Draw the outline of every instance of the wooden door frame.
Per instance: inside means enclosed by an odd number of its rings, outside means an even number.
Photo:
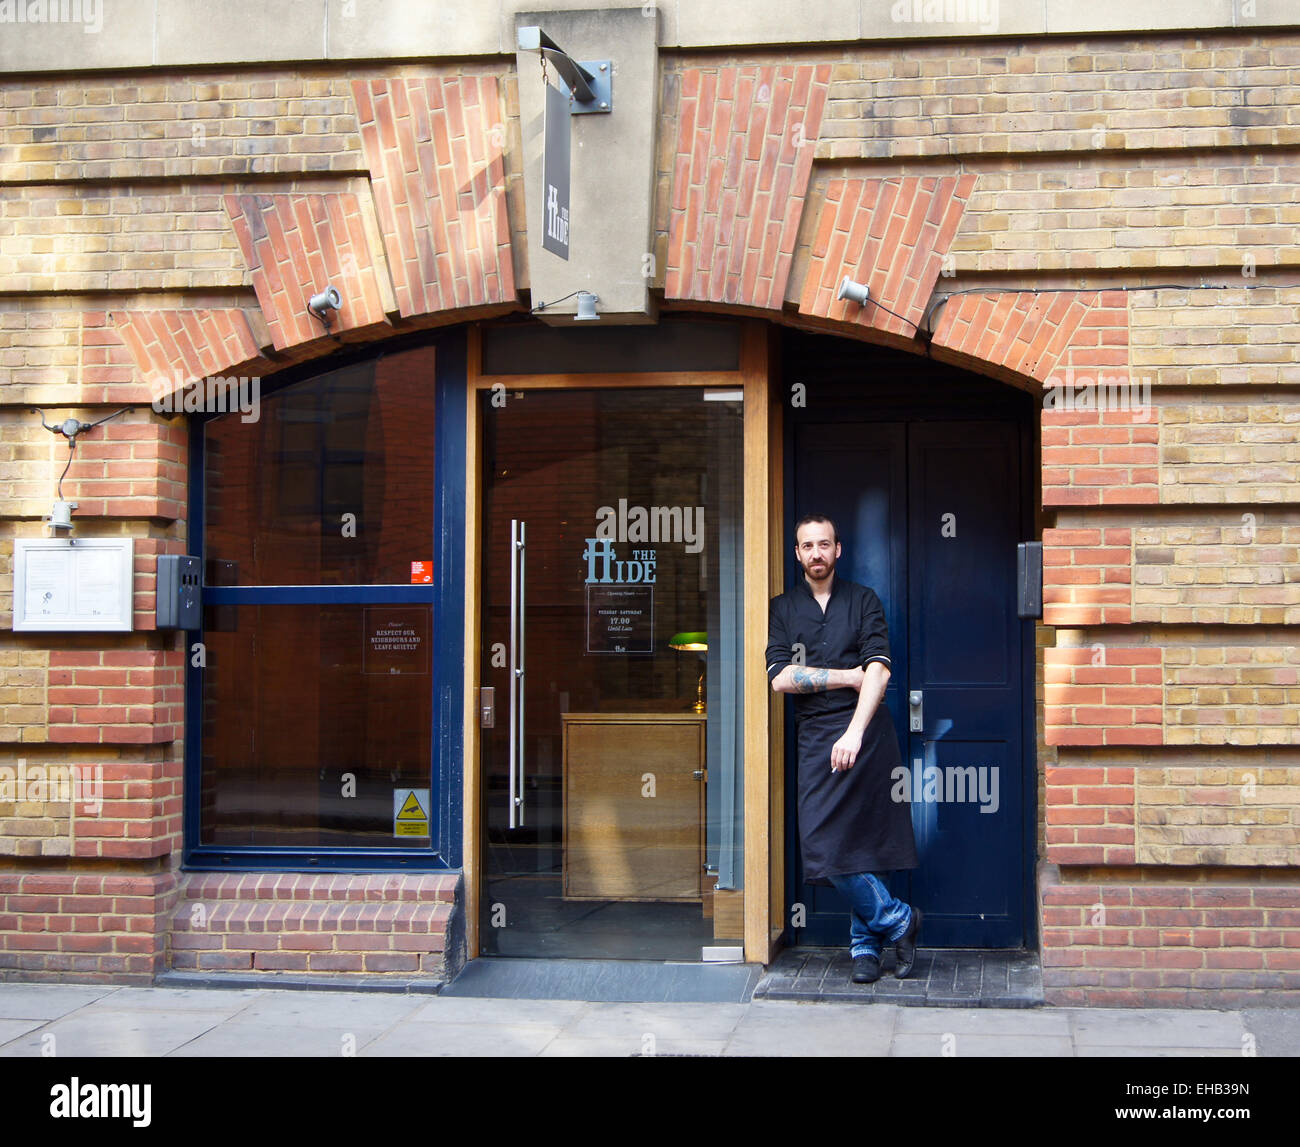
[[[774,329],[760,320],[744,320],[738,371],[575,374],[484,375],[482,368],[482,331],[478,323],[469,327],[466,381],[465,639],[463,757],[463,871],[466,959],[481,955],[479,926],[484,841],[478,699],[481,671],[480,604],[482,501],[482,432],[478,395],[500,383],[511,389],[604,388],[679,386],[741,389],[744,395],[742,460],[744,584],[744,658],[742,692],[745,714],[743,746],[744,836],[744,957],[747,962],[769,963],[783,929],[784,873],[783,756],[780,707],[774,704],[763,661],[771,586],[780,567],[778,547],[782,507],[780,412],[770,374]]]

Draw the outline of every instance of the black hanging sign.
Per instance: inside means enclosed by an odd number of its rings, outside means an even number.
[[[544,192],[543,247],[564,259],[569,259],[570,155],[571,114],[568,94],[546,82],[545,93],[543,176]]]

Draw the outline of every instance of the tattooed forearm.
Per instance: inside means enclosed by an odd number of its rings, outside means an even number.
[[[796,692],[803,693],[809,693],[825,691],[829,688],[829,669],[812,669],[801,667],[795,667],[792,674],[792,679]]]

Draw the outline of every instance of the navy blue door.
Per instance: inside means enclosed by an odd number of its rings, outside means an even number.
[[[898,782],[899,797],[910,801],[920,867],[891,877],[893,892],[925,911],[924,947],[1021,947],[1026,941],[1025,912],[1028,854],[1024,813],[1024,667],[1031,650],[1032,625],[1017,618],[1015,591],[1016,546],[1023,529],[1020,431],[1015,421],[898,421],[864,423],[799,421],[792,434],[793,479],[786,533],[802,514],[821,511],[836,519],[843,547],[838,573],[875,589],[883,603],[890,632],[892,671],[886,696],[909,775]],[[802,883],[793,787],[795,743],[787,714],[788,887],[793,943],[842,947],[848,938],[847,905],[834,889]],[[909,731],[911,693],[919,693],[921,729]],[[787,586],[799,574],[788,537]]]

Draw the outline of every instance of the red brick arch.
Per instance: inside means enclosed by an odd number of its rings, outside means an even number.
[[[1113,291],[959,293],[943,301],[943,275],[979,177],[971,172],[881,175],[877,168],[814,163],[830,82],[830,64],[716,65],[671,69],[665,76],[665,128],[671,140],[663,296],[673,303],[769,314],[771,319],[902,346],[1036,392],[1059,370],[1127,369],[1127,296]],[[262,359],[266,369],[329,354],[338,344],[305,314],[305,295],[331,281],[345,288],[349,301],[335,328],[366,339],[383,337],[388,322],[444,323],[517,308],[511,238],[526,222],[507,220],[504,111],[499,74],[363,77],[351,84],[380,247],[367,237],[361,194],[350,190],[227,195],[225,205],[260,306],[252,312],[231,308],[136,313],[118,320],[118,331],[142,374],[175,371],[194,379]],[[834,297],[845,275],[869,286],[873,302],[862,308]],[[1074,504],[1079,484],[1067,468],[1046,499],[1049,504]],[[1066,450],[1075,431],[1048,419],[1044,425],[1064,430]],[[1140,500],[1156,500],[1139,474]]]

